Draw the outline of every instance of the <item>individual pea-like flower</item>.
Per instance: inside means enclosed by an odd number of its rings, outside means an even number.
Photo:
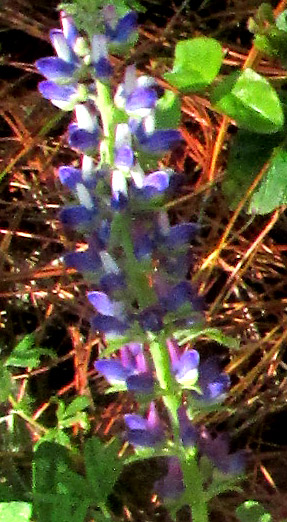
[[[68,229],[77,230],[84,233],[89,231],[93,225],[94,222],[97,215],[97,209],[93,206],[92,208],[88,208],[84,205],[74,205],[70,206],[67,206],[62,209],[59,214],[59,218],[64,227]]]
[[[161,443],[164,439],[164,427],[156,409],[155,403],[152,401],[149,408],[148,413],[146,418],[136,414],[127,414],[123,417],[125,418],[127,440],[133,445],[137,447],[153,447]]]
[[[198,446],[201,454],[207,456],[211,462],[215,465],[217,469],[226,474],[236,475],[244,472],[247,454],[245,450],[239,450],[230,454],[230,447],[229,438],[226,433],[221,433],[212,438],[211,434],[204,428],[202,428],[198,440]]]
[[[115,7],[112,5],[108,5],[103,8],[103,14],[105,25],[105,34],[110,43],[118,47],[123,44],[129,43],[131,41],[132,37],[136,35],[137,27],[137,13],[132,11],[128,12],[122,18],[118,18]]]
[[[178,410],[178,415],[180,430],[180,435],[182,442],[185,447],[190,447],[194,446],[198,441],[198,427],[194,426],[188,417],[185,406],[181,406]]]
[[[131,314],[127,311],[125,302],[111,299],[105,292],[99,291],[88,292],[87,296],[90,302],[97,312],[97,315],[92,318],[91,323],[93,329],[102,333],[107,337],[115,337],[125,335],[130,328],[132,327],[134,319]],[[109,255],[108,262],[111,258],[108,253],[103,253],[102,261],[106,271],[108,272],[107,267],[104,265]]]
[[[98,34],[93,36],[92,40],[91,59],[91,63],[94,68],[96,73],[96,77],[101,80],[105,80],[109,79],[112,74],[113,69],[108,57],[107,38],[103,35]]]
[[[40,73],[48,79],[57,83],[68,82],[73,82],[74,73],[80,67],[80,60],[74,50],[79,34],[71,18],[63,12],[61,14],[61,20],[62,30],[58,29],[54,29],[50,31],[50,40],[57,54],[57,57],[47,57],[37,60],[35,64]]]
[[[108,382],[113,385],[120,385],[127,390],[139,393],[152,393],[154,385],[154,380],[145,356],[142,345],[138,343],[130,343],[119,349],[120,358],[108,359],[101,359],[95,362],[94,365],[97,370],[104,375]]]
[[[92,108],[86,104],[76,104],[75,108],[76,122],[70,124],[68,129],[69,137],[69,145],[74,148],[86,154],[92,154],[97,148],[99,141],[100,131],[96,115],[92,114]]]
[[[54,29],[50,31],[50,40],[56,52],[57,56],[42,58],[36,61],[36,67],[41,74],[46,77],[47,80],[40,82],[38,88],[43,97],[48,99],[56,106],[63,110],[69,111],[73,109],[76,103],[87,100],[88,94],[88,88],[83,85],[79,85],[76,80],[76,74],[82,65],[81,61],[75,50],[77,41],[79,38],[79,34],[71,18],[62,13],[61,17],[62,29]]]
[[[174,500],[180,497],[180,496],[184,491],[184,486],[183,475],[179,459],[174,456],[166,458],[167,466],[167,473],[164,477],[159,480],[155,482],[154,487],[156,493],[163,499],[169,499]]]
[[[65,85],[60,85],[48,80],[46,80],[39,83],[38,88],[43,97],[51,101],[52,104],[64,111],[72,111],[76,104],[86,100],[88,96],[87,90],[85,86],[80,86],[76,83],[72,83]]]
[[[207,405],[217,404],[221,402],[225,399],[230,387],[230,376],[220,369],[218,357],[213,356],[200,363],[199,368],[198,382],[199,392],[192,390],[191,393],[196,400]]]
[[[131,117],[129,123],[130,127],[137,140],[139,149],[146,153],[155,154],[163,154],[171,150],[182,141],[182,137],[180,131],[173,129],[155,129],[155,120],[154,115],[151,111],[145,118],[140,121]]]
[[[122,123],[117,125],[116,129],[115,138],[115,154],[114,163],[117,169],[121,169],[128,173],[133,166],[135,161],[134,152],[132,146],[132,139],[130,130],[128,124]]]
[[[124,110],[131,115],[142,118],[148,115],[155,106],[158,99],[158,86],[156,82],[152,77],[146,76],[141,76],[137,79],[135,66],[131,65],[126,68],[124,82],[120,84],[116,92],[114,99],[116,106]]]
[[[170,357],[171,363],[171,367],[176,380],[182,387],[186,389],[192,387],[196,384],[198,377],[199,355],[197,351],[193,349],[185,350],[187,351],[182,352],[174,339],[170,338],[166,341]]]

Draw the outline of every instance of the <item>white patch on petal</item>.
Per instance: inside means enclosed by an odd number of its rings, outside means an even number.
[[[137,86],[140,87],[147,87],[156,86],[157,84],[157,83],[153,77],[145,75],[141,76],[137,79]]]
[[[120,270],[118,266],[109,253],[105,251],[102,251],[99,253],[103,267],[106,273],[110,273],[119,274],[120,272]]]
[[[82,160],[82,167],[81,172],[82,170],[82,176],[83,180],[88,180],[92,177],[94,170],[94,161],[92,157],[91,156],[83,155]]]
[[[98,124],[96,117],[91,114],[87,106],[83,104],[78,104],[75,106],[75,110],[77,122],[79,128],[84,129],[90,132],[92,132],[97,128]]]
[[[60,58],[69,63],[73,61],[72,56],[71,49],[62,32],[58,31],[59,32],[54,32],[51,36],[51,38],[52,44],[59,58]]]
[[[115,144],[116,148],[119,148],[126,145],[131,147],[131,133],[129,127],[127,123],[122,123],[117,125],[116,130]]]
[[[144,118],[143,124],[146,134],[152,134],[155,130],[156,124],[155,119],[155,115],[154,110],[151,110],[151,111],[145,119]]]
[[[81,183],[77,183],[76,186],[76,191],[80,204],[86,207],[87,209],[91,210],[95,207],[94,206],[93,200],[89,192],[85,186]]]
[[[104,58],[108,57],[107,40],[105,36],[103,35],[94,35],[92,41],[92,46],[91,59],[92,63],[96,63],[98,62],[100,58]]]
[[[111,184],[113,193],[117,194],[120,192],[125,195],[129,194],[128,193],[128,190],[126,178],[122,171],[118,170],[114,170],[112,174],[112,182]]]
[[[134,65],[131,65],[126,68],[124,83],[124,87],[125,95],[126,97],[130,95],[134,90],[137,87],[138,83],[136,73],[136,69]]]
[[[117,89],[114,98],[114,102],[117,108],[118,107],[120,109],[124,109],[125,107],[126,100],[124,87],[123,84],[120,84]]]
[[[139,163],[137,163],[130,169],[130,173],[134,183],[137,188],[141,189],[143,186],[144,176],[145,178],[144,172]]]
[[[190,370],[180,379],[177,378],[177,382],[185,387],[186,389],[191,388],[195,385],[198,379],[198,372],[197,368]]]

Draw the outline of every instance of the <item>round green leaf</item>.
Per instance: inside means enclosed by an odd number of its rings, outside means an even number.
[[[164,76],[169,83],[184,92],[189,92],[202,91],[214,80],[218,73],[222,63],[223,54],[221,46],[215,39],[206,37],[198,37],[192,39],[181,41],[176,44],[174,65],[171,73],[166,73]]]
[[[219,85],[215,89],[213,93],[212,100],[217,110],[227,115],[235,120],[239,127],[255,132],[263,134],[269,134],[274,133],[281,129],[284,123],[284,116],[280,100],[275,90],[265,78],[251,69],[247,69],[240,73],[237,72],[229,76]]]

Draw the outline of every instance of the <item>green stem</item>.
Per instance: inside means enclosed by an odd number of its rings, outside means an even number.
[[[132,227],[131,217],[123,212],[116,213],[113,219],[111,237],[111,243],[121,246],[124,252],[126,265],[125,270],[129,285],[129,290],[138,303],[140,309],[143,309],[151,305],[156,302],[156,297],[153,288],[149,286],[148,277],[146,271],[141,267],[139,262],[134,253],[134,246],[130,231]]]
[[[177,393],[173,375],[172,375],[170,367],[170,360],[167,348],[166,349],[165,339],[153,340],[150,344],[150,353],[151,353],[155,369],[158,383],[163,391],[163,400],[167,409],[168,409],[173,430],[174,439],[177,444],[180,443],[179,424],[177,411],[180,406],[181,402],[180,398]]]
[[[196,451],[188,452],[185,447],[183,452],[181,452],[180,461],[183,474],[183,478],[185,486],[185,491],[184,495],[186,499],[186,502],[190,507],[192,515],[192,522],[208,522],[209,518],[208,513],[208,505],[207,505],[202,476],[199,468]]]
[[[158,339],[153,339],[150,343],[150,352],[152,356],[158,382],[163,392],[163,401],[169,413],[172,426],[174,441],[174,446],[177,451],[177,455],[180,461],[184,479],[185,489],[184,497],[191,510],[193,522],[208,522],[208,510],[202,476],[198,464],[196,452],[195,448],[188,449],[184,447],[180,438],[180,430],[178,416],[178,409],[181,405],[181,397],[178,392],[174,377],[171,370],[170,359],[166,345],[166,340],[164,336]]]
[[[12,396],[9,396],[9,401],[13,408],[14,409],[10,412],[17,415],[30,425],[39,435],[45,435],[48,431],[48,429],[43,426],[34,420],[34,419],[27,415],[20,409],[18,404]]]
[[[102,122],[104,134],[104,139],[102,143],[101,156],[101,161],[106,164],[112,167],[114,163],[114,151],[115,133],[114,110],[114,105],[109,84],[98,80],[96,81],[97,97],[97,106],[100,111],[101,115]]]

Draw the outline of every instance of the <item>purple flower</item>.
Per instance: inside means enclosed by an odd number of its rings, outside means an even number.
[[[71,16],[68,15],[68,14],[61,10],[60,14],[61,24],[63,33],[70,47],[74,49],[76,45],[77,41],[77,40],[80,36],[78,31]]]
[[[134,162],[134,153],[132,148],[131,139],[131,134],[127,123],[122,123],[117,125],[116,129],[115,146],[115,157],[114,161],[115,165],[118,169],[122,169],[127,172],[133,166]]]
[[[100,131],[98,123],[96,116],[92,112],[91,107],[87,104],[76,104],[75,109],[77,123],[70,124],[68,129],[69,135],[69,145],[73,148],[77,149],[85,153],[92,153],[97,146],[99,142]]]
[[[152,447],[160,443],[164,440],[164,431],[163,426],[158,415],[154,402],[151,402],[148,413],[147,418],[143,418],[142,416],[134,414],[125,414],[125,421],[127,429],[127,438],[129,442],[135,446],[146,447]]]
[[[69,228],[76,229],[85,229],[86,227],[91,225],[95,217],[96,213],[95,209],[90,210],[83,205],[79,205],[73,206],[63,208],[59,214],[59,218],[63,225]]]
[[[97,253],[92,251],[89,249],[85,251],[70,252],[64,255],[64,259],[66,266],[71,268],[75,268],[79,272],[89,272],[93,273],[97,271],[101,268],[101,260]]]
[[[242,450],[232,453],[230,453],[229,446],[229,436],[223,433],[213,437],[203,427],[198,442],[200,452],[208,457],[218,469],[224,473],[236,475],[244,472],[246,461],[246,452]]]
[[[71,81],[71,80],[76,69],[76,67],[74,63],[64,61],[64,60],[58,57],[46,57],[40,59],[35,62],[35,64],[39,72],[49,80],[56,82],[60,82]]]
[[[158,332],[162,330],[163,326],[163,312],[158,305],[153,305],[146,308],[138,315],[138,320],[141,327],[144,331]]]
[[[135,130],[135,134],[139,144],[140,149],[148,153],[162,154],[169,151],[176,145],[180,143],[182,139],[181,134],[178,130],[173,129],[155,130],[152,132],[146,132],[144,126],[141,122]]]
[[[212,356],[205,361],[199,364],[199,368],[198,385],[201,391],[201,393],[194,391],[191,392],[192,396],[201,402],[208,404],[216,404],[223,401],[230,388],[230,377],[225,372],[221,371],[218,359],[216,356]]]
[[[120,301],[112,301],[105,292],[97,291],[88,292],[87,296],[90,302],[98,312],[98,315],[92,319],[92,325],[94,329],[104,333],[104,334],[112,336],[122,335],[129,329],[129,320],[126,316],[124,308],[124,304]]]
[[[93,292],[88,292],[87,296],[90,302],[97,311],[98,313],[106,316],[110,316],[120,318],[124,315],[123,303],[116,301],[111,301],[107,294],[103,292],[99,291],[91,291]]]
[[[43,97],[50,100],[54,105],[63,110],[71,111],[74,107],[77,102],[78,95],[77,84],[73,83],[66,85],[59,85],[51,81],[47,80],[39,83],[38,88]]]
[[[105,334],[106,337],[112,337],[123,336],[127,331],[129,327],[128,322],[122,321],[115,317],[103,315],[99,315],[92,318],[91,323],[93,330],[98,331]]]
[[[195,384],[197,380],[198,376],[199,355],[197,351],[192,349],[187,350],[182,353],[182,351],[179,346],[175,340],[170,338],[166,340],[171,362],[172,370],[177,381],[180,384],[185,388],[189,388]]]
[[[167,458],[168,470],[167,474],[161,479],[154,483],[154,487],[157,494],[162,498],[173,499],[177,499],[184,491],[183,473],[182,472],[179,460],[176,456]]]
[[[169,232],[165,239],[165,243],[168,248],[176,249],[189,242],[193,239],[198,230],[198,226],[194,223],[183,223],[170,227]]]
[[[165,294],[160,296],[160,302],[163,308],[169,311],[175,311],[179,309],[182,305],[189,304],[194,309],[198,309],[198,297],[191,285],[188,281],[182,281],[176,285],[172,287],[167,286],[167,290]]]
[[[129,12],[124,16],[118,20],[114,6],[109,5],[104,7],[103,12],[105,22],[106,36],[112,44],[122,44],[128,42],[131,36],[136,32],[137,28],[137,14],[134,12]]]
[[[143,186],[140,192],[145,198],[150,198],[164,194],[164,192],[169,188],[170,173],[167,171],[161,170],[163,171],[156,171],[146,176],[143,181]]]
[[[126,387],[129,391],[133,391],[139,393],[152,393],[154,384],[152,373],[150,371],[143,352],[141,344],[136,343],[129,343],[120,349],[120,360],[116,359],[102,359],[95,362],[95,367],[99,372],[103,374],[110,384],[114,385],[119,384]]]
[[[95,69],[96,75],[100,80],[106,80],[112,75],[113,69],[109,61],[108,55],[107,40],[104,35],[94,35],[92,41],[91,62]]]
[[[147,87],[136,87],[127,97],[125,107],[126,112],[132,114],[142,110],[143,109],[150,109],[154,108],[157,100],[157,95],[154,89]]]
[[[152,77],[144,76],[137,78],[136,74],[136,70],[134,66],[127,66],[125,74],[124,83],[119,86],[116,92],[114,99],[116,106],[127,111],[130,115],[134,115],[140,117],[144,117],[148,115],[154,107],[158,98],[157,85],[155,81]],[[132,134],[133,133],[138,122],[134,125],[134,129],[129,123]]]
[[[52,29],[50,32],[50,39],[53,46],[59,58],[69,63],[78,64],[79,60],[77,56],[67,40],[62,30],[56,29]]]
[[[78,58],[74,50],[79,34],[71,18],[67,16],[63,11],[61,15],[62,30],[56,29],[50,30],[50,40],[57,54],[57,57],[50,57],[39,59],[35,64],[40,73],[44,75],[49,80],[62,83],[62,82],[73,81],[74,74],[80,63]]]
[[[58,171],[60,182],[74,192],[77,192],[77,184],[84,184],[88,191],[96,187],[98,180],[98,176],[95,170],[94,175],[89,175],[91,176],[84,177],[84,173],[82,169],[76,168],[72,166],[61,166]]]
[[[71,123],[68,129],[69,136],[68,140],[70,147],[78,150],[84,153],[90,153],[97,148],[99,141],[99,128],[91,132],[84,129],[78,128],[78,125]]]
[[[110,295],[114,291],[121,290],[125,288],[126,287],[124,274],[120,273],[118,274],[110,273],[109,274],[105,274],[100,280],[100,286],[102,290]]]

